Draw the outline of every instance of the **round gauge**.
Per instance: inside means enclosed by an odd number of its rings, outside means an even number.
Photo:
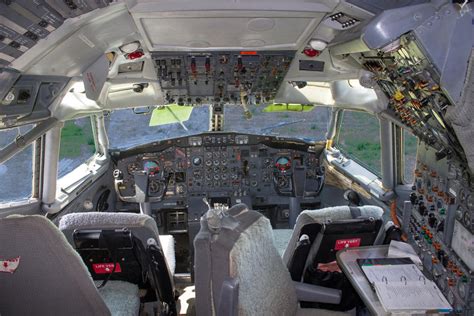
[[[470,213],[469,210],[465,210],[463,216],[463,220],[464,224],[468,227],[470,227],[471,223]]]
[[[139,169],[139,164],[135,162],[131,162],[133,163],[128,164],[127,169],[128,173],[132,175],[133,174]]]
[[[462,220],[463,216],[463,210],[461,206],[458,206],[457,211],[456,209],[456,213],[455,215],[457,220],[460,221]]]
[[[160,192],[162,188],[162,185],[158,182],[153,180],[149,182],[149,193],[152,194]]]
[[[290,169],[291,167],[291,161],[286,157],[279,157],[276,162],[275,165],[276,168],[281,171],[285,171]]]
[[[279,177],[278,180],[277,184],[279,188],[283,188],[287,187],[288,183],[287,179],[283,177]]]
[[[185,194],[186,192],[186,186],[183,184],[178,184],[176,187],[176,193],[179,194]]]
[[[145,161],[143,167],[144,171],[148,174],[153,175],[159,172],[160,170],[160,168],[157,162],[149,160],[150,161]]]

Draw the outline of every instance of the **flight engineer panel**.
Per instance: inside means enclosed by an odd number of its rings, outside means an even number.
[[[422,142],[418,149],[414,183],[410,197],[410,202],[406,203],[403,216],[405,229],[409,237],[409,241],[413,246],[422,260],[425,272],[435,281],[457,314],[468,315],[474,310],[474,216],[474,197],[473,182],[468,171],[454,160],[438,159],[437,152]]]

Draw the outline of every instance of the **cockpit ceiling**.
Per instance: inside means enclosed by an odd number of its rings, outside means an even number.
[[[251,49],[268,50],[272,49],[291,50],[297,50],[306,41],[323,17],[325,13],[297,12],[284,13],[278,12],[261,12],[249,14],[248,12],[213,12],[213,16],[190,17],[185,14],[178,16],[168,16],[163,17],[155,16],[136,18],[136,23],[142,33],[150,51],[177,50],[184,50],[188,51],[205,49],[220,50],[246,50]]]

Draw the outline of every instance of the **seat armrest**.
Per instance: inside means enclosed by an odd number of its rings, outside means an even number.
[[[328,288],[320,286],[292,281],[296,291],[298,301],[312,302],[316,303],[320,303],[339,304],[341,300],[341,291],[337,289]]]
[[[237,280],[229,277],[224,280],[222,285],[221,290],[218,306],[217,316],[238,316],[238,296],[239,284]]]

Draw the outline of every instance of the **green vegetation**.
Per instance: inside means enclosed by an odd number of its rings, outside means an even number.
[[[343,115],[342,123],[341,123],[337,140],[338,147],[352,158],[361,163],[377,174],[381,175],[381,149],[379,129],[379,122],[376,117],[368,113],[351,111],[345,111]]]
[[[409,132],[404,131],[404,149],[405,155],[416,156],[417,142],[417,140],[416,136],[415,136]]]
[[[414,179],[414,175],[413,173],[415,168],[416,162],[417,139],[413,134],[405,130],[403,140],[404,138],[404,156],[405,162],[404,169],[404,179],[406,183],[412,183]]]
[[[89,117],[84,119],[67,121],[62,129],[61,133],[60,154],[60,159],[65,158],[73,158],[81,155],[81,149],[85,146],[91,154],[95,152],[95,147],[91,124]],[[77,122],[83,123],[82,126],[78,125]]]

